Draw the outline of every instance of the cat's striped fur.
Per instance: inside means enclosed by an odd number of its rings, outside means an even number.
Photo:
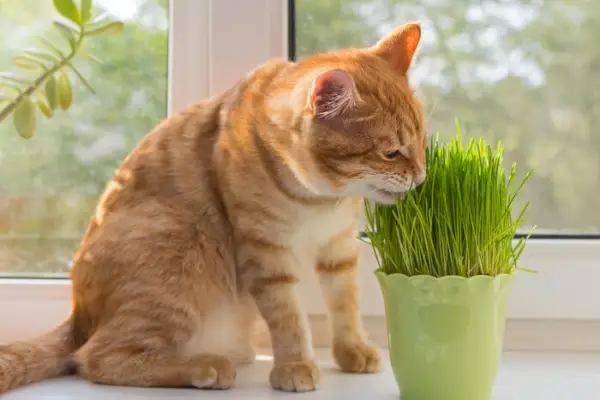
[[[143,139],[121,165],[103,193],[75,258],[72,272],[73,304],[71,316],[61,326],[39,338],[0,346],[0,392],[71,372],[101,384],[153,387],[229,388],[235,384],[236,364],[254,360],[250,334],[255,317],[260,314],[267,323],[273,342],[274,366],[269,379],[274,388],[286,391],[305,391],[317,388],[319,377],[305,315],[300,308],[294,290],[301,269],[314,269],[319,274],[332,322],[334,358],[344,372],[376,372],[380,367],[379,351],[365,340],[359,314],[357,272],[358,259],[357,218],[362,196],[387,203],[425,177],[425,137],[422,110],[409,87],[407,72],[420,38],[420,26],[407,23],[370,48],[343,50],[315,55],[297,63],[276,59],[258,68],[230,90],[193,106],[161,123]]]

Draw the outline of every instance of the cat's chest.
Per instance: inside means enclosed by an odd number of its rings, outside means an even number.
[[[358,206],[357,202],[352,199],[347,199],[332,207],[325,207],[314,209],[310,209],[300,213],[296,222],[296,229],[291,238],[290,237],[292,247],[297,256],[301,258],[308,256],[314,257],[318,251],[326,245],[335,237],[345,232],[355,224]]]

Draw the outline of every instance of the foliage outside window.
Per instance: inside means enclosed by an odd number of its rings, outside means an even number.
[[[503,141],[507,169],[515,161],[522,171],[537,171],[523,191],[521,198],[534,204],[528,211],[528,220],[537,223],[536,233],[579,233],[600,234],[600,208],[596,207],[600,192],[600,136],[596,131],[600,121],[600,102],[594,88],[600,87],[600,51],[596,42],[600,32],[600,7],[586,0],[509,0],[505,1],[481,0],[296,0],[296,43],[298,60],[315,52],[342,47],[369,45],[390,29],[409,20],[423,20],[423,40],[410,77],[425,105],[429,133],[440,132],[442,138],[452,137],[455,117],[470,137],[483,137],[489,142]],[[87,51],[105,61],[102,65],[88,60],[75,64],[97,93],[90,96],[86,87],[73,78],[73,104],[67,112],[56,112],[51,120],[39,119],[34,136],[27,141],[18,136],[12,123],[0,123],[0,273],[65,272],[99,195],[115,169],[140,138],[166,115],[168,0],[94,0],[95,5],[126,25],[120,35],[94,38],[86,46]],[[0,6],[0,72],[12,68],[12,59],[31,44],[31,37],[44,36],[53,41],[62,40],[48,16],[54,13],[51,0],[2,0]],[[523,225],[523,233],[532,227]]]
[[[90,218],[98,196],[122,160],[146,132],[167,115],[167,66],[168,0],[94,0],[94,5],[111,20],[124,22],[125,27],[118,35],[96,36],[83,43],[85,52],[104,61],[100,63],[78,57],[73,63],[97,93],[92,94],[70,70],[74,104],[65,112],[57,110],[51,120],[44,119],[39,112],[35,135],[27,141],[19,136],[10,118],[0,124],[0,274],[40,274],[68,272],[73,253]],[[23,50],[38,45],[36,37],[44,37],[56,44],[64,40],[53,24],[53,17],[59,17],[51,0],[4,0],[0,9],[0,72],[14,69],[12,58],[23,54]]]
[[[528,212],[528,221],[535,221],[537,234],[600,234],[600,184],[600,98],[595,88],[600,87],[600,49],[597,44],[600,33],[600,8],[595,1],[577,0],[447,0],[296,0],[296,43],[298,60],[316,51],[348,46],[361,46],[372,43],[383,33],[409,20],[423,20],[423,36],[411,74],[413,84],[426,109],[428,133],[439,132],[444,140],[452,137],[455,117],[469,137],[484,137],[490,144],[501,140],[505,148],[505,167],[509,169],[514,161],[524,172],[534,168],[535,174],[522,193],[522,203],[529,200],[533,205]],[[528,233],[532,226],[524,224],[520,232]]]

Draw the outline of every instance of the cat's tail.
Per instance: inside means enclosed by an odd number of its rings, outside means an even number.
[[[67,374],[71,372],[72,368],[71,355],[76,350],[73,338],[73,327],[72,318],[69,319],[51,331],[39,337],[25,341],[15,342],[0,346],[0,394],[18,387]]]

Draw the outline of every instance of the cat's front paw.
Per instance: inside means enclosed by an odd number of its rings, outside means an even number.
[[[347,342],[338,341],[334,342],[333,349],[334,358],[337,364],[343,372],[354,373],[374,373],[381,371],[381,364],[380,353],[378,348],[363,341]]]
[[[270,374],[270,384],[274,389],[289,392],[304,392],[317,390],[320,378],[320,372],[316,363],[311,360],[304,360],[306,361],[290,362],[274,366]]]

